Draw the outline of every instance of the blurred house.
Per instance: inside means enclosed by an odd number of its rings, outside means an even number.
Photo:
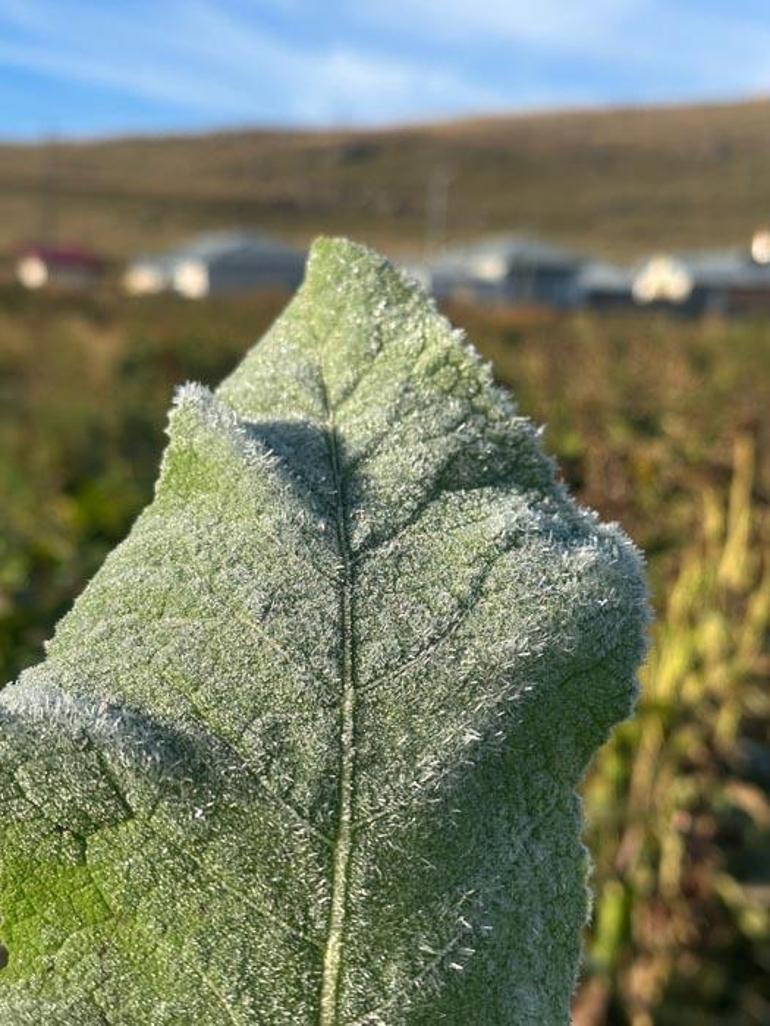
[[[195,299],[213,295],[235,294],[263,289],[293,289],[301,282],[304,272],[305,254],[263,234],[243,232],[215,232],[201,235],[167,253],[138,257],[126,270],[123,279],[124,290],[133,295],[154,293],[172,290],[185,297]]]
[[[140,256],[130,263],[125,270],[122,279],[123,290],[131,295],[149,295],[171,290],[173,278],[174,258],[172,254],[155,254]]]
[[[630,268],[598,261],[589,261],[581,267],[576,284],[580,295],[581,305],[600,310],[629,308],[634,305],[632,290],[635,271]]]
[[[105,270],[104,261],[93,253],[75,246],[64,247],[41,245],[32,245],[22,249],[18,255],[15,268],[16,279],[27,289],[35,290],[48,287],[79,290],[91,287],[99,281]]]
[[[448,249],[430,264],[428,271],[431,289],[438,299],[449,298],[493,302],[511,305],[530,305],[568,308],[577,305],[580,299],[578,277],[585,260],[582,256],[532,237],[516,234],[489,237],[469,245]]]
[[[635,302],[640,305],[669,305],[690,313],[717,312],[728,314],[756,312],[770,312],[770,232],[763,230],[755,233],[750,246],[742,248],[681,254],[664,254],[652,256],[638,267],[633,277],[632,292]]]

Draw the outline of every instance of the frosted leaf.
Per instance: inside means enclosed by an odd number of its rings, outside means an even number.
[[[320,240],[312,250],[306,282],[278,322],[216,393],[188,385],[177,395],[155,498],[61,623],[43,661],[0,694],[0,1018],[4,1026],[375,1026],[555,1026],[566,1023],[588,900],[575,784],[612,725],[630,712],[647,608],[638,556],[621,532],[570,502],[533,430],[491,380],[489,371],[421,293],[374,253],[345,241]]]

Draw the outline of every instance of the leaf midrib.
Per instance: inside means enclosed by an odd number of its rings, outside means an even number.
[[[320,386],[326,415],[326,440],[336,497],[335,512],[337,545],[341,563],[341,576],[339,594],[339,608],[341,643],[339,659],[340,697],[340,752],[338,818],[333,847],[333,873],[331,902],[324,955],[318,1026],[336,1026],[342,967],[344,933],[347,910],[350,862],[352,853],[355,762],[355,713],[356,699],[353,627],[353,563],[348,534],[344,484],[333,409],[330,404],[323,374],[319,373]]]

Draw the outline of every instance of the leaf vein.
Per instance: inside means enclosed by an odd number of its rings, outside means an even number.
[[[341,640],[339,667],[341,689],[340,726],[340,770],[337,829],[334,842],[332,892],[323,965],[319,1015],[319,1026],[333,1026],[337,1021],[342,971],[343,947],[348,897],[350,864],[352,855],[355,770],[355,739],[356,673],[353,639],[353,568],[346,518],[344,484],[333,410],[330,405],[322,370],[319,366],[319,382],[327,416],[326,439],[337,498],[336,523],[337,542],[342,565],[339,605]]]

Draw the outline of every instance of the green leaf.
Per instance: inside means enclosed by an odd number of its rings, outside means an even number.
[[[379,256],[346,241],[320,240],[312,249],[306,283],[274,327],[214,395],[196,385],[183,387],[176,401],[156,496],[57,629],[45,661],[0,693],[0,967],[0,1021],[6,1026],[233,1026],[500,1026],[566,1023],[588,903],[576,786],[593,751],[631,707],[647,609],[639,559],[621,532],[571,504],[531,426],[492,383],[489,372],[422,294]]]

